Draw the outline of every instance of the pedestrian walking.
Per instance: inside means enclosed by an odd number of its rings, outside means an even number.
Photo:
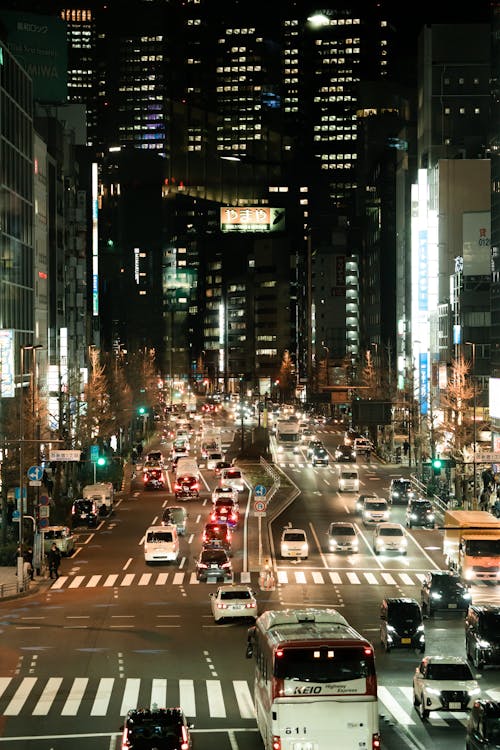
[[[57,579],[59,576],[59,569],[61,558],[61,554],[55,543],[53,543],[51,548],[47,554],[47,558],[49,566],[49,577]]]
[[[23,555],[24,563],[24,571],[25,575],[29,575],[29,576],[32,581],[34,577],[33,560],[33,551],[31,547],[28,547],[26,551],[25,551]]]
[[[491,493],[488,487],[485,487],[482,491],[480,495],[479,502],[479,509],[482,511],[489,511],[490,497]]]

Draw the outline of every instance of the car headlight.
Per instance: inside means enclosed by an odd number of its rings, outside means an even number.
[[[478,644],[480,647],[481,648],[490,648],[490,642],[480,639],[482,640],[479,640]]]
[[[392,633],[396,632],[394,626],[388,624],[387,627],[387,631]]]
[[[467,600],[471,599],[471,594],[470,592],[466,592],[462,594],[462,598]]]
[[[406,538],[403,538],[401,541],[401,546],[406,548],[408,543]]]
[[[438,689],[430,687],[427,687],[426,690],[428,694],[437,696],[441,695],[441,691]]]
[[[416,520],[417,518],[417,514],[413,513],[410,516],[410,517],[412,520]]]
[[[428,515],[428,520],[433,521],[435,520],[435,515],[432,513]]]
[[[385,549],[385,543],[383,541],[377,540],[376,543],[376,545],[382,549]]]
[[[306,543],[301,546],[301,551],[303,552],[307,552],[308,550],[308,544]]]
[[[442,594],[438,592],[432,592],[431,594],[431,598],[435,600],[439,600],[442,598]]]
[[[424,624],[420,624],[417,628],[417,632],[423,632],[424,630]]]
[[[464,578],[467,580],[472,580],[474,574],[473,570],[469,569],[467,570],[466,570],[464,574]]]
[[[356,541],[355,540],[352,544],[353,551],[358,551],[359,547],[359,543]]]
[[[282,543],[282,548],[284,551],[288,551],[288,544],[286,543]]]
[[[330,541],[330,547],[336,547],[338,543],[336,540],[332,539]]]
[[[392,497],[395,498],[399,498],[399,493],[394,491],[392,493]]]
[[[472,697],[473,696],[479,695],[481,691],[479,687],[477,687],[468,691],[468,695]]]

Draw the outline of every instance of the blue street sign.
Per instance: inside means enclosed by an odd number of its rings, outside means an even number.
[[[27,472],[27,476],[29,480],[34,481],[39,481],[42,479],[44,469],[40,466],[31,466]]]
[[[255,486],[254,492],[255,496],[265,496],[267,491],[266,487],[260,484]]]
[[[97,463],[97,462],[99,458],[99,445],[91,445],[90,448],[90,458],[91,462]]]
[[[20,513],[18,510],[14,510],[12,513],[12,521],[19,521],[20,519]]]

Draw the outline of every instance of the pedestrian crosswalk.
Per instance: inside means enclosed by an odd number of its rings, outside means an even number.
[[[278,586],[296,585],[337,586],[353,586],[364,585],[377,586],[420,587],[425,577],[425,572],[384,571],[379,569],[371,570],[328,570],[300,569],[292,570],[279,567],[275,573]],[[106,588],[120,587],[173,586],[200,585],[195,572],[176,569],[166,572],[120,573],[85,575],[64,575],[53,581],[50,590],[93,588],[101,587]],[[500,587],[482,583],[473,586],[473,601],[483,592],[490,602],[500,600]],[[259,574],[247,571],[233,574],[233,582],[258,585]]]
[[[356,585],[367,584],[371,585],[420,586],[426,574],[420,573],[359,571],[295,570],[278,569],[276,576],[278,585]],[[199,585],[195,572],[176,570],[167,572],[151,573],[120,573],[87,575],[61,576],[51,584],[51,590],[105,587],[104,588],[142,586],[174,586]],[[234,582],[258,585],[258,573],[243,572],[233,574]]]
[[[208,679],[204,680],[130,677],[79,677],[65,678],[58,676],[43,677],[27,676],[0,677],[0,715],[7,717],[26,716],[47,717],[123,717],[130,708],[135,707],[181,705],[189,719],[201,718],[255,721],[252,684],[246,680],[230,680]],[[413,708],[412,685],[390,686],[379,685],[378,692],[380,716],[404,726],[411,726],[422,723]],[[457,723],[466,724],[467,713],[443,712],[432,712],[428,724],[438,726]],[[483,690],[483,697],[499,700],[500,690]]]

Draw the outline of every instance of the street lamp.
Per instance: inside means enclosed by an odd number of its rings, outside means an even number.
[[[476,457],[476,397],[475,368],[476,356],[476,343],[466,341],[465,344],[472,347],[472,363],[471,378],[473,386],[473,496],[474,508],[476,504],[477,480]]]

